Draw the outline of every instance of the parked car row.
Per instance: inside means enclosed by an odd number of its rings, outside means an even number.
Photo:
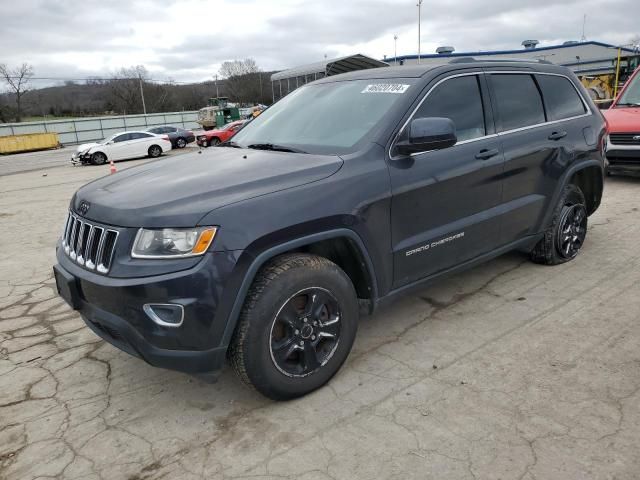
[[[156,158],[174,148],[185,148],[187,144],[195,141],[195,136],[192,131],[173,126],[164,125],[149,128],[143,131],[126,131],[115,134],[99,142],[86,143],[78,146],[71,159],[72,164],[86,164],[101,165],[109,161],[113,161],[146,157]]]

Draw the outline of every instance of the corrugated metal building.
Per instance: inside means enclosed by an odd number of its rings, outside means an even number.
[[[439,63],[455,58],[466,57],[501,59],[543,60],[569,67],[578,75],[590,75],[608,73],[614,73],[614,61],[618,54],[618,47],[597,41],[573,42],[566,42],[561,45],[546,46],[538,47],[538,42],[534,40],[525,40],[521,49],[496,51],[455,52],[453,47],[439,47],[436,54],[421,55],[420,63],[425,65]],[[384,59],[390,65],[413,65],[418,63],[418,55],[406,55]],[[622,48],[622,55],[636,53],[632,48]]]
[[[357,70],[387,66],[387,63],[359,54],[311,63],[275,73],[271,77],[273,102],[281,98],[297,88],[305,84],[324,77]]]

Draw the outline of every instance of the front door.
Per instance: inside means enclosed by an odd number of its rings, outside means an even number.
[[[458,142],[453,147],[401,157],[392,148],[389,162],[392,188],[392,236],[394,263],[394,289],[463,263],[496,248],[499,240],[499,207],[501,203],[502,187],[503,157],[500,143],[495,133],[487,87],[483,73],[474,73],[454,76],[440,81],[429,91],[411,119],[425,117],[448,117],[456,124]]]

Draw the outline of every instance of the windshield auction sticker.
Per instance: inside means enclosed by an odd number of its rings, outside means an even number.
[[[363,89],[361,93],[383,93],[402,94],[408,89],[410,85],[402,84],[370,84]]]

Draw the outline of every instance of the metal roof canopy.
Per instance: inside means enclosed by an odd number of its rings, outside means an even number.
[[[276,73],[271,76],[271,82],[305,75],[323,73],[327,76],[335,75],[347,72],[365,69],[389,66],[388,63],[359,54],[341,57],[322,61],[304,65]]]

